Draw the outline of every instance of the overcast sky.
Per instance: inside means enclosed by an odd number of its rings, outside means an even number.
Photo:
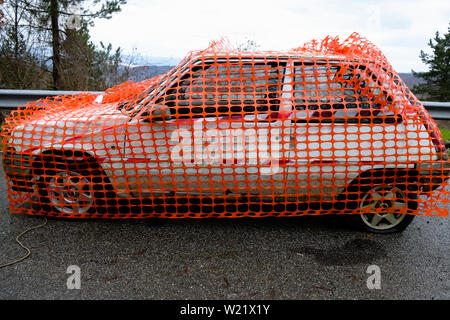
[[[109,20],[97,20],[95,25],[91,30],[93,40],[97,43],[101,41],[122,47],[128,54],[134,47],[142,56],[151,56],[183,58],[189,50],[205,48],[211,40],[226,36],[233,44],[249,39],[256,41],[263,50],[280,50],[296,47],[313,38],[322,38],[328,35],[339,35],[342,39],[356,31],[376,44],[385,54],[398,72],[422,71],[427,70],[418,57],[421,49],[427,49],[427,43],[436,31],[446,33],[450,20],[450,0],[399,0],[395,1],[381,0],[353,0],[349,1],[325,0],[318,1],[290,0],[255,1],[245,0],[128,0],[127,4],[122,7],[122,11]]]

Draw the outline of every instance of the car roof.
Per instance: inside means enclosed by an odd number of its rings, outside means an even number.
[[[230,51],[224,52],[218,51],[220,52],[203,52],[195,53],[191,58],[209,57],[207,58],[216,57],[237,57],[273,59],[286,58],[284,59],[293,58],[302,58],[325,59],[336,59],[341,60],[346,58],[345,55],[340,55],[332,54],[326,55],[317,53],[309,52],[280,51],[259,51],[255,52],[235,51]]]
[[[335,54],[325,54],[316,52],[300,51],[302,52],[294,51],[263,51],[251,52],[239,51],[228,51],[206,52],[202,51],[194,52],[183,60],[186,62],[200,59],[225,58],[244,58],[250,60],[287,60],[292,59],[316,61],[325,60],[334,60],[336,63],[341,61],[348,60],[348,56]],[[351,60],[352,62],[367,63],[371,63],[375,61],[363,58],[354,55]]]

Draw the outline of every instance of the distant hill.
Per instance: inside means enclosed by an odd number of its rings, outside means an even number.
[[[424,83],[424,80],[420,78],[414,77],[415,76],[411,73],[399,73],[399,75],[409,89],[411,89],[416,85],[423,83]]]
[[[122,58],[122,63],[119,69],[128,73],[127,79],[137,82],[165,73],[171,69],[179,63],[183,59],[174,57],[159,57],[155,56],[135,55],[124,55]]]
[[[183,58],[169,57],[158,57],[154,56],[136,55],[123,55],[122,58],[122,62],[127,65],[132,64],[132,65],[143,66],[166,66],[177,65],[182,59]]]
[[[174,67],[175,66],[165,65],[148,65],[144,66],[138,66],[132,67],[128,70],[129,74],[129,80],[132,80],[133,82],[137,82],[150,78],[152,78],[158,75],[165,73]]]

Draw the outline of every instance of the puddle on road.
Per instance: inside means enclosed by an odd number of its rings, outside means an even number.
[[[387,252],[383,246],[377,242],[370,239],[355,239],[348,241],[342,246],[337,246],[326,249],[319,249],[308,246],[298,248],[293,250],[296,253],[307,255],[312,255],[317,262],[323,265],[338,266],[361,264],[371,264],[377,259],[382,258],[387,256]]]

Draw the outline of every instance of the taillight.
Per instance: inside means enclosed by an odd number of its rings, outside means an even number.
[[[446,150],[445,143],[441,135],[439,130],[435,124],[426,117],[425,116],[423,123],[426,129],[429,133],[431,138],[432,138],[432,144],[434,145],[435,149],[438,153],[446,153]]]
[[[430,135],[432,139],[432,142],[437,152],[445,152],[446,150],[445,144],[440,134],[441,133],[437,133],[435,128],[432,128],[434,129],[430,130]]]

